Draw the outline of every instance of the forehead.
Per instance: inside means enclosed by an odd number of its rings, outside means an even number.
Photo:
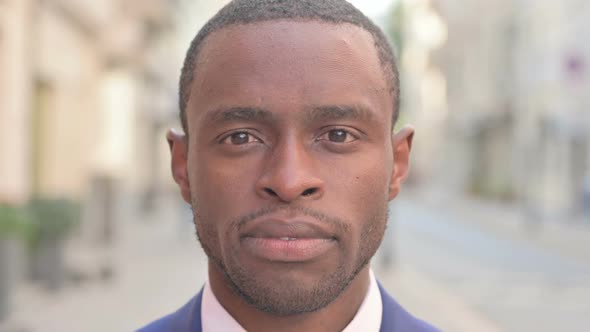
[[[391,114],[391,98],[372,35],[360,27],[348,24],[335,24],[310,21],[281,20],[226,27],[211,34],[204,42],[197,60],[195,76],[187,109],[198,114],[221,107],[250,106],[263,106],[271,109],[279,103],[302,106],[332,104],[355,104]]]

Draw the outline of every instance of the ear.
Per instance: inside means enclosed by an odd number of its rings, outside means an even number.
[[[173,178],[179,187],[183,198],[188,204],[191,204],[191,199],[190,188],[187,169],[188,159],[188,144],[186,134],[176,132],[172,129],[167,131],[166,137],[171,153],[171,169]]]
[[[407,177],[409,172],[409,167],[410,153],[412,145],[412,141],[414,136],[414,128],[410,126],[405,126],[392,137],[394,164],[393,171],[389,187],[389,200],[392,200],[400,193],[401,185]]]

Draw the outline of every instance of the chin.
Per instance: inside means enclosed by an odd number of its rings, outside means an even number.
[[[271,313],[275,315],[286,316],[312,312],[322,309],[336,299],[347,287],[359,272],[351,267],[340,265],[321,268],[308,268],[302,264],[284,263],[275,263],[264,268],[257,266],[237,266],[230,263],[225,274],[233,291],[245,301],[260,311]]]
[[[317,311],[325,307],[337,298],[350,282],[338,272],[320,276],[302,275],[299,270],[294,273],[289,272],[275,273],[266,276],[254,275],[249,278],[238,278],[234,282],[236,293],[242,297],[245,301],[259,310],[276,315],[285,316],[294,315]]]

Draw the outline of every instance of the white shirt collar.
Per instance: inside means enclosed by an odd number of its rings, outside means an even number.
[[[212,290],[209,282],[207,282],[204,287],[202,300],[201,311],[202,332],[216,332],[220,331],[231,332],[244,332],[246,331],[222,306],[217,299]]]
[[[380,331],[382,316],[382,300],[380,290],[372,269],[370,271],[370,285],[366,296],[353,319],[342,332],[355,332],[359,331],[376,332]]]
[[[370,269],[370,283],[368,291],[360,307],[353,319],[342,332],[354,332],[358,331],[369,332],[378,332],[380,328],[382,316],[382,303],[380,291],[375,277],[373,271]],[[202,332],[215,332],[219,331],[232,332],[245,332],[246,330],[224,309],[215,296],[208,282],[204,286],[201,309],[202,325]]]

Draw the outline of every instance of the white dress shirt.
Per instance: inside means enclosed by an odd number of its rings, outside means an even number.
[[[376,279],[372,270],[370,270],[370,283],[368,291],[359,309],[353,319],[342,332],[378,332],[380,328],[383,310],[381,296],[379,288]],[[213,292],[209,283],[206,283],[203,291],[201,311],[202,327],[202,332],[217,332],[221,331],[228,332],[242,332],[246,331],[223,307],[219,302]]]

